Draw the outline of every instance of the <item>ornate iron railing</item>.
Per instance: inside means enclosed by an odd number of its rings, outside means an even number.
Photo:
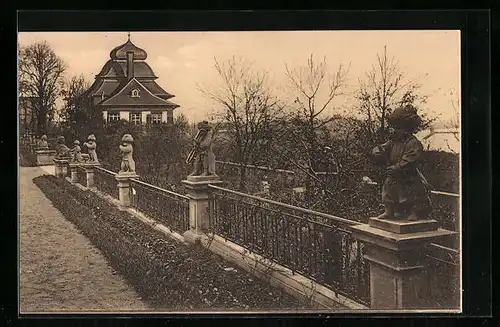
[[[290,205],[210,185],[212,192],[212,197],[209,208],[210,216],[210,232],[216,234],[268,259],[305,276],[339,293],[364,304],[368,305],[370,298],[369,273],[368,266],[363,257],[363,244],[354,239],[348,227],[356,224],[356,222]]]
[[[209,210],[210,214],[210,232],[216,234],[268,259],[305,276],[339,293],[368,306],[370,301],[369,267],[363,256],[363,244],[354,239],[348,226],[359,224],[354,221],[254,196],[211,185],[212,193]],[[429,285],[429,308],[457,309],[460,299],[460,264],[459,251],[439,244],[430,244],[427,257],[429,261],[427,273]]]
[[[182,233],[189,229],[189,197],[164,189],[135,179],[131,179],[131,192],[132,206],[138,210],[144,213],[175,231]]]
[[[98,190],[111,196],[117,199],[119,198],[119,193],[117,180],[115,179],[116,173],[108,170],[101,167],[96,167],[94,171],[94,176],[95,174],[94,180],[95,185]]]
[[[77,166],[77,180],[79,184],[86,187],[87,186],[87,182],[86,171],[84,167],[79,166],[78,168]]]

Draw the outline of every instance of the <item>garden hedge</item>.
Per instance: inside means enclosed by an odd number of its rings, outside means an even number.
[[[309,307],[282,291],[271,287],[268,283],[256,279],[241,269],[235,269],[221,258],[199,245],[187,246],[171,239],[136,219],[128,213],[121,211],[92,192],[80,190],[66,181],[52,176],[41,176],[34,179],[34,182],[63,214],[69,220],[104,254],[110,265],[128,281],[148,305],[155,309],[178,311],[192,310],[203,311],[292,309]]]

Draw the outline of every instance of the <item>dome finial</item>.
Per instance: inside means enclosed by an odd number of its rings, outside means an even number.
[[[130,32],[127,32],[128,40],[129,42],[130,40]]]

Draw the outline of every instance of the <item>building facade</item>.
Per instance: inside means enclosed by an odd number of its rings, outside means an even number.
[[[150,66],[145,62],[147,55],[146,51],[134,45],[130,40],[130,33],[127,42],[113,49],[110,53],[110,58],[103,67],[90,88],[83,94],[83,98],[100,112],[105,122],[115,121],[123,119],[136,124],[142,124],[173,123],[173,110],[180,106],[168,100],[175,96],[166,91],[156,83],[157,77]]]

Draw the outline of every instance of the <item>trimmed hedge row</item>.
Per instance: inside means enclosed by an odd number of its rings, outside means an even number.
[[[164,235],[152,229],[125,212],[120,211],[114,206],[89,191],[84,192],[64,180],[51,176],[41,176],[34,179],[34,182],[63,214],[70,221],[103,253],[113,268],[127,279],[140,295],[152,308],[177,311],[192,310],[215,310],[219,311],[248,309],[257,310],[309,308],[279,289],[273,289],[265,282],[255,279],[249,274],[241,270],[223,269],[232,267],[222,259],[200,245],[186,246],[169,239]]]

